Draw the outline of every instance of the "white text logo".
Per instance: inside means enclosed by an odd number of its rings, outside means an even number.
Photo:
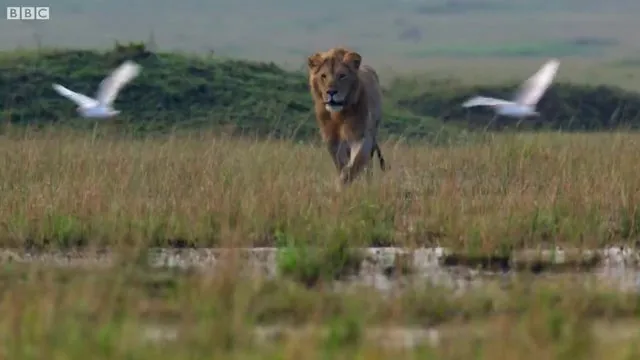
[[[49,20],[50,16],[50,7],[6,7],[6,18],[9,20]]]

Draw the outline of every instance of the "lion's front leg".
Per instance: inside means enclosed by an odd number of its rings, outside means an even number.
[[[350,150],[347,143],[338,139],[332,139],[327,142],[328,147],[327,147],[336,168],[339,173],[343,170],[349,159],[349,154]]]
[[[369,162],[371,153],[373,146],[373,139],[367,136],[363,139],[350,142],[349,146],[350,148],[350,159],[346,166],[343,167],[340,174],[340,181],[344,184],[351,183],[360,173]]]

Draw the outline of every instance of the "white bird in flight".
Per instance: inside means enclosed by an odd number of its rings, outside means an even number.
[[[74,92],[59,84],[53,84],[54,90],[63,96],[75,102],[78,106],[76,111],[84,117],[93,118],[108,118],[117,115],[121,111],[112,109],[112,104],[121,88],[138,75],[140,71],[140,65],[130,61],[125,61],[100,83],[95,99],[79,93]]]
[[[547,62],[534,74],[522,84],[511,101],[481,96],[477,96],[470,99],[461,105],[466,108],[477,106],[488,106],[493,108],[496,113],[494,119],[499,115],[521,118],[528,116],[540,116],[536,109],[537,103],[551,84],[555,76],[559,66],[559,61],[556,59],[552,59]]]

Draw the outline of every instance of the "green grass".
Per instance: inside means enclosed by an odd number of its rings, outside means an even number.
[[[0,185],[4,195],[0,201],[0,245],[23,247],[129,246],[136,248],[182,244],[198,246],[309,246],[385,246],[441,245],[465,252],[490,253],[502,249],[561,246],[594,248],[607,244],[632,244],[638,233],[636,189],[640,175],[633,164],[639,151],[637,134],[574,134],[552,133],[472,136],[466,143],[431,145],[385,141],[380,144],[391,169],[382,174],[375,164],[372,181],[360,180],[342,194],[335,191],[335,172],[322,145],[281,140],[264,141],[227,137],[211,131],[140,138],[123,137],[112,124],[103,123],[90,133],[53,127],[40,130],[7,129],[0,139],[0,157],[5,159]]]
[[[0,306],[7,314],[0,322],[5,357],[13,359],[52,358],[83,359],[89,356],[96,359],[126,358],[131,359],[170,359],[223,357],[241,359],[362,358],[432,358],[445,359],[497,357],[528,359],[539,357],[562,359],[627,359],[637,352],[637,324],[624,319],[638,316],[638,294],[613,294],[606,288],[589,286],[568,278],[551,281],[538,281],[525,277],[514,278],[514,285],[507,289],[500,289],[497,283],[489,283],[483,288],[462,297],[448,289],[428,286],[418,289],[401,291],[390,297],[365,287],[355,287],[357,291],[337,292],[327,287],[307,288],[285,279],[269,280],[237,276],[238,266],[231,262],[216,274],[153,269],[141,265],[117,264],[114,268],[98,270],[54,269],[49,267],[13,265],[0,268],[3,294]],[[437,344],[424,341],[415,348],[404,349],[390,346],[391,336],[374,337],[375,330],[402,326],[437,330],[440,339]],[[258,330],[275,326],[291,328],[294,332],[267,341]],[[152,340],[151,330],[164,331],[168,339]]]

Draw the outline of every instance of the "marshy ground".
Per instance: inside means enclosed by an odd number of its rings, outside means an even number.
[[[113,135],[108,125],[100,126],[91,134],[56,129],[5,131],[0,142],[1,170],[0,227],[3,318],[0,323],[5,358],[93,358],[168,359],[226,357],[249,359],[349,358],[386,359],[391,357],[454,359],[484,358],[525,359],[631,359],[638,355],[638,275],[635,243],[638,236],[639,135],[616,133],[567,135],[559,133],[479,136],[463,144],[438,147],[387,142],[381,146],[392,169],[359,182],[339,194],[333,186],[334,171],[321,146],[281,141],[256,141],[205,134],[136,139]]]

